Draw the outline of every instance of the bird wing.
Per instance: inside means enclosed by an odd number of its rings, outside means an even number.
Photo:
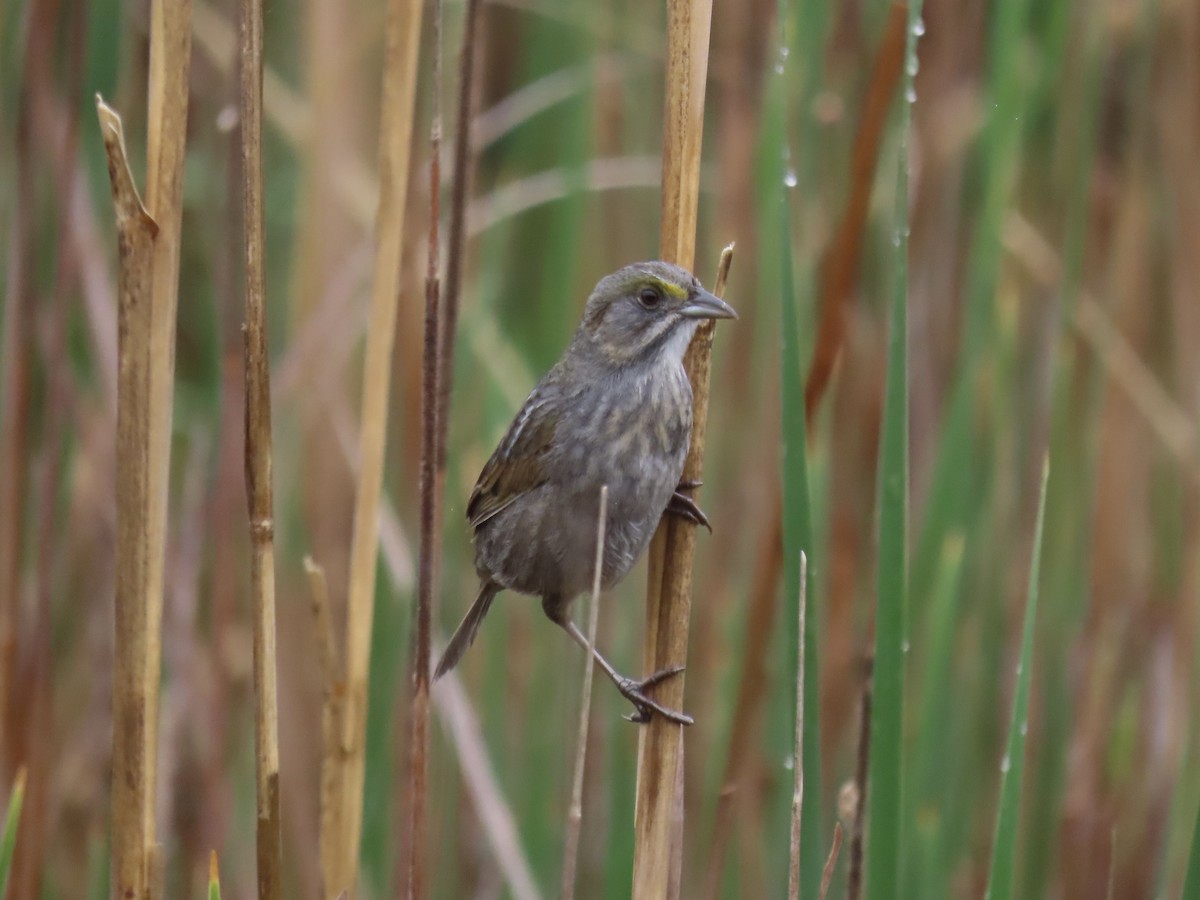
[[[540,385],[527,399],[509,427],[508,432],[484,467],[468,500],[466,515],[472,528],[476,529],[525,494],[548,481],[546,469],[542,458],[552,445],[558,416],[555,412],[556,393]]]

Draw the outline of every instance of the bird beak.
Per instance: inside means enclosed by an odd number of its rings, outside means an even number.
[[[682,317],[697,319],[738,319],[737,313],[731,306],[715,295],[701,289],[698,293],[689,298],[688,302],[678,311]]]

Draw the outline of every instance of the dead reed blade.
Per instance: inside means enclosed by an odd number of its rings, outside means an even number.
[[[807,557],[801,550],[798,625],[798,656],[796,682],[796,712],[795,739],[793,756],[794,788],[792,800],[789,857],[789,900],[798,900],[800,893],[800,860],[801,814],[804,787],[803,766],[805,643],[806,621],[806,597]]]
[[[712,4],[710,0],[667,0],[667,57],[664,117],[660,257],[690,270],[694,265],[703,117]],[[678,838],[673,827],[682,743],[682,727],[657,717],[644,728],[640,737],[635,824],[635,846],[632,896],[636,899],[668,897],[673,867],[672,841]],[[666,517],[650,544],[643,665],[647,672],[686,663],[695,529]],[[708,397],[708,378],[713,326],[708,322],[699,328],[684,361],[694,392],[691,446],[682,478],[698,480],[703,459]],[[682,708],[684,680],[681,675],[661,685],[657,699],[668,707]]]
[[[146,896],[149,846],[152,842],[153,791],[147,756],[153,753],[152,736],[148,734],[148,707],[157,702],[158,684],[148,670],[150,641],[148,599],[151,595],[151,524],[153,499],[151,475],[150,344],[154,240],[159,228],[142,204],[127,162],[120,117],[97,96],[97,109],[108,162],[119,239],[118,330],[120,336],[117,433],[117,534],[116,557],[113,763],[113,868],[117,894],[141,898]],[[161,595],[161,580],[155,593]]]
[[[251,599],[253,623],[253,670],[255,709],[257,879],[259,900],[280,900],[282,893],[281,825],[280,816],[272,453],[269,359],[266,333],[262,150],[262,59],[263,25],[261,0],[242,0],[240,7],[240,114],[245,305],[244,354],[245,376],[245,469],[251,549]]]
[[[368,678],[378,542],[378,528],[388,416],[392,354],[399,292],[404,210],[406,202],[422,3],[418,0],[389,0],[387,8],[380,137],[379,201],[375,230],[376,251],[370,319],[367,331],[361,411],[361,464],[357,483],[347,603],[346,704],[340,730],[344,753],[325,763],[337,769],[328,778],[337,784],[339,832],[325,837],[338,848],[327,856],[332,867],[324,872],[327,892],[344,889],[352,893],[357,877],[365,767],[365,740]]]
[[[843,829],[840,822],[835,822],[831,848],[824,867],[818,896],[818,900],[825,900],[830,887],[843,840]]]
[[[340,819],[341,807],[339,800],[340,782],[333,776],[340,771],[342,754],[341,731],[345,695],[329,607],[327,579],[324,569],[307,555],[303,562],[309,585],[323,694],[322,719],[322,758],[320,796],[319,853],[322,882],[321,897],[332,897],[333,887],[330,878],[337,865],[336,854],[340,851],[339,836],[344,830]]]
[[[585,663],[571,799],[567,818],[561,888],[562,900],[571,900],[574,896],[582,815],[582,801],[594,666],[594,655],[588,652]],[[608,485],[601,488],[597,528],[597,540],[592,590],[588,615],[588,644],[594,648],[596,643],[607,515]]]
[[[871,733],[872,685],[873,657],[868,656],[864,664],[864,679],[860,708],[860,726],[855,777],[853,785],[852,831],[851,835],[849,869],[847,884],[847,900],[858,900],[862,891],[864,867],[864,830],[865,826]]]
[[[119,252],[118,309],[117,517],[113,758],[113,876],[117,895],[143,898],[151,894],[155,845],[155,778],[163,581],[174,367],[174,348],[190,32],[188,3],[155,2],[152,7],[152,20],[147,208],[140,199],[127,161],[120,117],[97,96],[97,108],[108,164],[117,223]]]

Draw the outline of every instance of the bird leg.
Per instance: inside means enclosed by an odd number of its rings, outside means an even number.
[[[549,618],[561,627],[582,647],[593,656],[602,669],[613,682],[620,693],[634,705],[636,712],[625,717],[631,722],[648,723],[654,713],[680,725],[693,725],[695,720],[690,716],[664,706],[646,695],[645,691],[683,671],[684,666],[675,666],[662,669],[639,681],[621,675],[589,641],[567,614],[563,603],[543,601],[543,608]]]
[[[677,516],[698,525],[702,525],[712,534],[712,527],[705,513],[691,497],[687,496],[684,492],[700,486],[702,482],[695,480],[683,480],[679,484],[665,508],[664,513]]]

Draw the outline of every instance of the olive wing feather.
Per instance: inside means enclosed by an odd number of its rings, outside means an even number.
[[[548,481],[542,458],[552,446],[557,418],[553,413],[557,394],[539,387],[528,398],[510,425],[506,434],[484,467],[467,502],[466,516],[473,529],[477,529],[523,495]]]

